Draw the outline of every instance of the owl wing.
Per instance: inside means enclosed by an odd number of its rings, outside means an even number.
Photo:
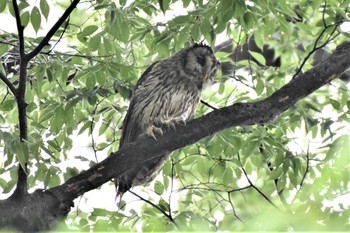
[[[139,99],[135,98],[132,94],[131,99],[127,113],[123,122],[122,133],[120,140],[119,146],[121,149],[121,146],[125,143],[133,141],[141,134],[144,133],[140,122],[135,119],[135,115],[134,117],[136,104],[137,104]],[[149,78],[149,76],[156,64],[157,64],[161,61],[156,61],[148,67],[137,82],[135,87],[133,91],[134,94],[136,90],[136,89],[140,88]]]

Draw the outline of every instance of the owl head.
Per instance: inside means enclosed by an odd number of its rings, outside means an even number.
[[[183,68],[185,73],[196,82],[198,87],[203,88],[207,86],[212,82],[215,75],[217,71],[220,66],[220,62],[215,58],[213,51],[209,46],[202,43],[197,43],[180,51],[182,55],[183,59]]]

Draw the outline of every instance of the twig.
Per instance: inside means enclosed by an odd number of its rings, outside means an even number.
[[[238,220],[244,224],[244,221],[238,217],[238,216],[233,205],[230,194],[232,192],[227,192],[228,200],[228,201],[230,204],[234,215]]]
[[[210,108],[214,110],[216,110],[218,109],[214,107],[208,103],[202,100],[200,100],[201,103]]]
[[[287,210],[288,209],[289,209],[288,203],[287,202],[283,194],[284,189],[280,189],[282,190],[278,191],[278,183],[279,179],[277,178],[275,178],[274,181],[274,185],[278,195],[281,201]],[[274,170],[272,166],[271,168],[271,162],[268,161],[265,163],[270,172],[272,172]],[[264,147],[262,143],[260,143],[259,148],[259,152],[262,154],[264,151]]]
[[[162,209],[158,206],[150,201],[142,197],[134,192],[130,190],[127,191],[129,192],[143,201],[147,203],[158,210],[173,223],[176,227],[176,228],[180,229],[179,228],[177,224],[172,217],[172,216],[167,213]]]
[[[59,38],[56,42],[54,46],[52,46],[52,47],[48,53],[52,52],[52,51],[61,40],[66,31],[67,28],[69,24],[70,18],[71,17],[68,17],[68,21],[67,19],[65,26],[64,25],[64,29]]]
[[[5,75],[1,72],[0,73],[0,78],[6,85],[8,87],[15,97],[16,97],[17,93],[17,89],[14,86]]]
[[[319,36],[317,37],[312,50],[311,50],[303,60],[302,63],[296,72],[293,76],[293,79],[300,73],[306,62],[315,51],[324,47],[339,34],[338,34],[334,37],[332,37],[335,31],[342,22],[343,21],[339,21],[334,24],[328,25],[326,25],[325,18],[325,9],[327,5],[325,4],[324,6],[322,15],[323,19],[323,23],[324,27]],[[321,39],[325,32],[328,28],[332,27],[333,25],[334,27],[334,28],[329,37],[322,45],[318,46],[317,45]]]
[[[174,165],[175,165],[173,161],[173,159],[171,159],[171,179],[170,192],[168,200],[169,212],[170,217],[172,217],[171,204],[173,189],[174,181],[173,183],[174,175]]]
[[[47,45],[48,45],[50,40],[63,23],[65,22],[70,15],[71,13],[76,7],[80,0],[74,0],[71,4],[66,10],[63,14],[53,26],[46,35],[41,41],[34,49],[35,50],[31,51],[28,55],[29,60],[30,59],[34,57]]]
[[[95,106],[95,108],[94,108],[92,117],[90,125],[91,141],[92,145],[92,149],[93,149],[96,161],[96,163],[98,163],[97,152],[97,150],[95,146],[95,141],[93,133],[94,123],[94,121],[97,109],[100,104],[100,103],[104,101],[104,97],[102,100],[98,101],[98,102]]]
[[[296,199],[296,198],[301,190],[302,187],[305,181],[305,180],[310,168],[309,169],[310,160],[311,160],[309,156],[309,144],[307,149],[306,156],[306,168],[302,178],[299,184],[300,187],[298,189],[291,202],[292,205]]]
[[[301,182],[300,180],[300,185],[299,192],[300,190],[303,185],[306,178],[306,176],[309,171],[309,165],[310,161],[309,156],[309,151],[307,151],[306,156],[306,161],[307,159],[306,164],[306,169],[304,173]]]
[[[267,201],[274,207],[278,210],[280,210],[266,195],[253,184],[249,178],[245,169],[244,168],[242,163],[240,159],[239,153],[237,153],[238,159],[239,163],[240,161],[241,168],[248,182],[251,186],[254,189]]]

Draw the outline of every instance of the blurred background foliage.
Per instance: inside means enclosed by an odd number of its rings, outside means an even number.
[[[219,50],[216,54],[220,61],[231,64],[233,70],[219,73],[214,85],[202,95],[202,100],[217,108],[230,105],[236,102],[251,102],[265,98],[291,80],[294,75],[312,68],[315,51],[322,48],[331,53],[340,43],[350,39],[349,0],[246,1],[240,0],[181,0],[134,1],[126,0],[83,0],[46,47],[30,64],[26,97],[29,137],[26,143],[18,143],[18,119],[15,99],[4,84],[0,85],[0,197],[5,198],[13,191],[16,181],[17,161],[28,161],[30,170],[29,184],[32,189],[54,187],[118,150],[118,142],[131,91],[141,73],[155,60],[163,59],[195,41],[204,41],[213,47],[227,40],[232,41],[229,53]],[[60,225],[62,230],[127,231],[214,230],[276,230],[280,231],[299,230],[349,230],[349,183],[350,130],[349,121],[349,85],[346,81],[336,80],[302,100],[269,124],[231,128],[173,153],[155,180],[143,187],[133,188],[137,196],[128,192],[121,200],[108,199],[108,208],[99,206],[104,200],[104,195],[115,195],[111,182],[104,185],[107,191],[97,190],[94,195],[95,205],[85,211],[79,199],[66,221]],[[31,51],[71,2],[40,0],[34,1],[20,1],[21,19],[25,28],[25,51]],[[6,0],[0,0],[0,16],[2,22],[0,28],[0,70],[16,85],[18,78],[18,42],[12,4]],[[266,46],[274,51],[273,57],[280,60],[280,67],[267,66],[262,52],[250,51],[251,59],[233,62],[230,56],[234,48],[246,43],[252,37],[260,50]],[[203,103],[198,108],[197,117],[213,110]]]

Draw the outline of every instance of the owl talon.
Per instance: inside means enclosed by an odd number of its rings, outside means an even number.
[[[155,135],[155,133],[160,134],[158,135],[163,135],[163,130],[160,128],[153,125],[151,126],[149,126],[146,131],[146,133],[147,135],[153,137],[156,141],[157,139]]]

